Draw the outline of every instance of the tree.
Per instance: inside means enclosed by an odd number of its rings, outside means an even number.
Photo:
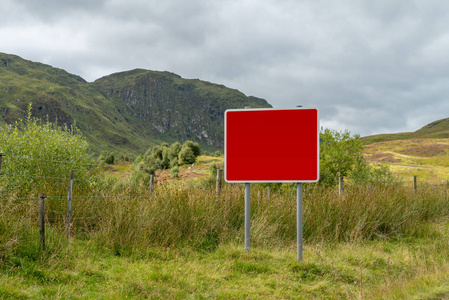
[[[193,150],[189,147],[185,147],[183,146],[178,156],[178,162],[180,165],[187,164],[191,164],[195,162],[196,161],[196,157],[194,154]]]
[[[169,157],[170,161],[171,161],[176,158],[177,160],[180,150],[181,152],[182,147],[180,143],[178,142],[174,142],[170,147]]]
[[[362,154],[363,146],[359,135],[353,135],[348,131],[341,132],[329,129],[321,129],[320,136],[320,182],[330,185],[336,184],[338,176],[349,176],[353,177],[354,181],[370,181],[393,178],[390,174],[388,166],[384,165],[374,167],[368,164]]]
[[[342,176],[347,176],[354,166],[356,162],[362,155],[361,151],[363,147],[358,135],[351,136],[349,131],[340,132],[326,128],[320,132],[320,181],[329,184],[335,183],[337,177]]]
[[[184,147],[188,147],[192,150],[195,157],[201,155],[201,150],[199,144],[189,140],[188,140],[184,142],[182,146],[184,149]]]

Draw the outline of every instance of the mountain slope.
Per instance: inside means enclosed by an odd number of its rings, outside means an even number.
[[[432,122],[424,126],[420,129],[414,132],[407,132],[391,134],[383,134],[368,136],[361,138],[362,142],[366,145],[378,142],[411,139],[416,139],[439,138],[449,138],[449,118],[446,118]]]
[[[71,125],[76,123],[89,141],[94,152],[109,150],[118,153],[138,154],[147,150],[149,146],[162,141],[181,141],[189,139],[199,142],[205,149],[219,149],[223,147],[223,123],[224,111],[229,108],[258,107],[271,107],[265,100],[254,97],[248,97],[238,91],[219,85],[198,80],[184,79],[177,75],[167,72],[158,72],[139,69],[110,75],[89,83],[80,77],[47,65],[25,60],[17,56],[0,53],[0,124],[11,123],[25,115],[27,105],[32,102],[34,116]]]

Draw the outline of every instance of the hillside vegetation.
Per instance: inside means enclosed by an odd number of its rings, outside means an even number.
[[[435,138],[433,139],[449,138],[449,118],[433,121],[420,129],[414,132],[408,132],[389,134],[381,134],[368,136],[361,138],[362,141],[365,145],[380,142],[397,140],[416,139],[422,139]]]
[[[138,155],[153,145],[168,142],[191,140],[200,143],[203,149],[214,150],[223,148],[223,135],[224,111],[231,108],[256,107],[272,107],[265,100],[254,97],[248,97],[236,90],[224,86],[195,79],[184,79],[174,73],[153,71],[138,69],[105,76],[92,83],[87,82],[80,77],[47,65],[25,60],[17,56],[0,53],[0,125],[7,123],[11,124],[18,119],[26,117],[26,108],[32,102],[32,114],[37,117],[69,126],[75,124],[87,138],[93,151],[97,153],[104,151],[113,151],[118,154]]]
[[[390,165],[391,170],[395,176],[410,182],[412,177],[416,176],[427,183],[438,184],[445,184],[449,179],[449,118],[431,122],[415,132],[388,134],[383,134],[364,137],[360,139],[365,145],[364,154],[367,161],[373,164],[383,163]]]

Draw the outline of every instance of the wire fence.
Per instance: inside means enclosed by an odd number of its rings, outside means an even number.
[[[44,221],[54,225],[70,227],[72,223],[82,227],[84,221],[93,221],[108,217],[105,213],[107,206],[112,201],[129,202],[147,200],[153,197],[164,197],[164,188],[169,190],[168,186],[161,185],[157,186],[158,193],[154,194],[155,187],[154,182],[158,178],[152,178],[149,185],[130,188],[129,184],[121,188],[116,185],[121,180],[113,179],[106,179],[92,175],[96,172],[87,173],[93,176],[84,177],[70,176],[71,171],[66,168],[67,177],[61,176],[52,176],[44,170],[45,165],[61,165],[68,166],[72,169],[78,166],[88,166],[90,170],[105,166],[97,163],[88,164],[56,160],[46,160],[16,155],[0,155],[0,217],[5,219],[28,218],[35,220],[39,218],[40,193],[45,194],[46,202]],[[365,178],[333,178],[336,184],[328,189],[333,190],[336,196],[342,196],[348,189],[362,188],[369,190],[377,188],[380,184],[383,188],[405,189],[415,191],[419,188],[441,189],[447,195],[448,182],[444,180],[429,180],[419,179],[416,176],[399,180],[383,182]],[[40,170],[33,173],[26,169],[12,171],[12,166],[18,160],[45,162]],[[270,198],[276,193],[276,188],[270,189],[271,185],[262,185],[256,187],[255,200],[263,197]],[[30,191],[34,192],[36,196],[23,195],[21,190],[14,190],[14,184],[16,179],[25,183],[29,180],[34,180],[31,185]],[[307,183],[304,189],[305,196],[312,193],[321,188],[320,183]],[[216,194],[226,193],[221,177],[216,179],[216,187],[209,186],[209,190],[216,190]],[[4,185],[5,180],[10,180],[11,186]],[[221,176],[219,171],[216,176]],[[210,192],[211,196],[215,192]]]

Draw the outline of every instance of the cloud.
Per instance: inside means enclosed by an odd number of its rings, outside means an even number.
[[[0,21],[1,51],[16,54],[28,59],[44,62],[79,75],[90,81],[111,73],[136,68],[171,71],[187,78],[198,78],[238,89],[246,94],[266,98],[274,107],[291,107],[299,104],[318,107],[323,125],[364,135],[377,133],[415,130],[429,122],[448,117],[447,90],[449,74],[447,53],[449,49],[448,2],[435,0],[401,1],[397,0],[337,2],[333,1],[259,0],[187,1],[171,0],[161,1],[131,0],[77,1],[45,0],[39,2],[28,0],[6,0],[0,3],[0,11],[7,11]]]

